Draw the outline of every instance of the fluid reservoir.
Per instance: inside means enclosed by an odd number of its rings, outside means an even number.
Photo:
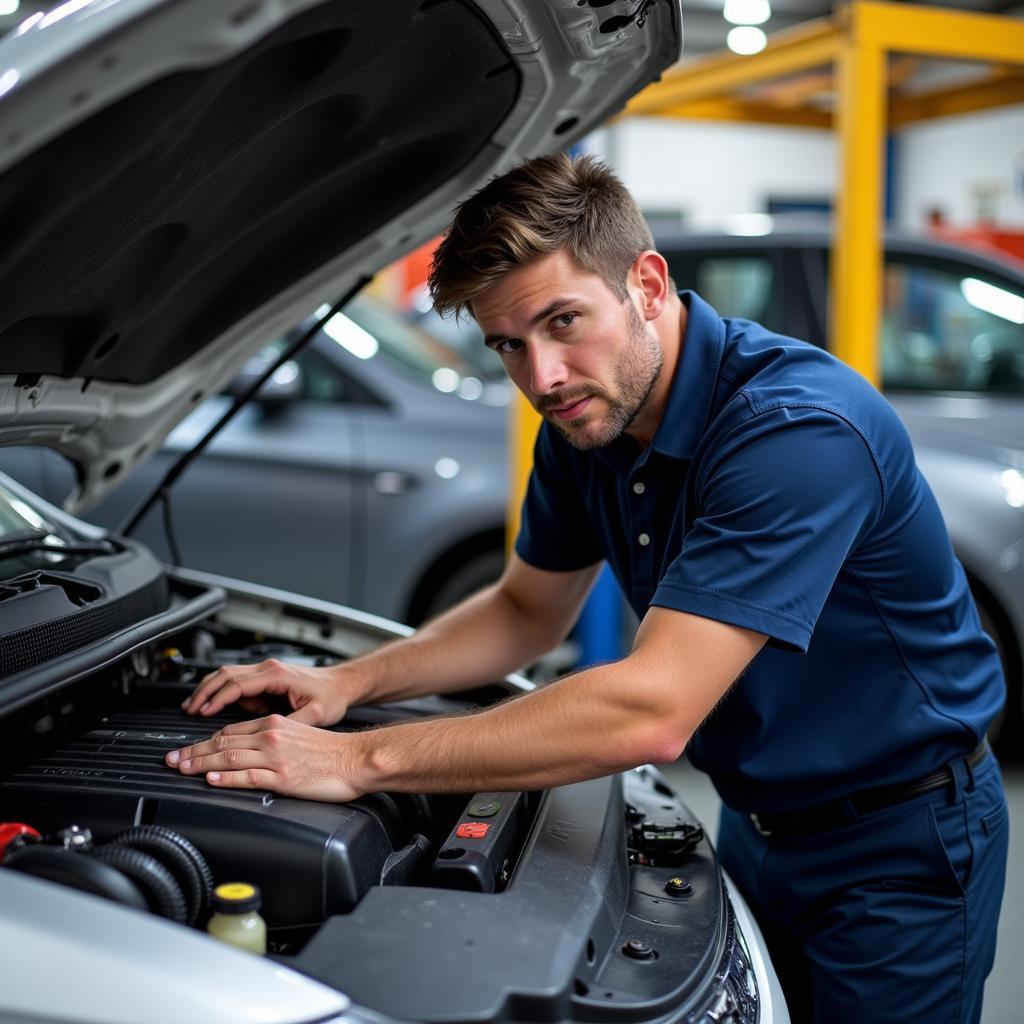
[[[243,949],[260,954],[266,953],[266,925],[259,913],[261,902],[259,889],[250,883],[224,883],[215,888],[212,901],[213,913],[207,925],[208,933],[222,941]]]

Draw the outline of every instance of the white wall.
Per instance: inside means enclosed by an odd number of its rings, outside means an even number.
[[[923,228],[928,207],[940,207],[946,212],[949,223],[959,227],[976,225],[979,218],[979,192],[986,193],[996,225],[1003,228],[1024,231],[1024,104],[974,114],[938,119],[907,129],[900,135],[897,175],[897,219],[902,226],[917,229]]]
[[[836,148],[830,133],[812,129],[705,122],[672,122],[659,119],[632,119],[590,136],[585,149],[607,160],[614,167],[645,209],[682,210],[691,226],[720,227],[729,214],[763,212],[768,198],[831,198],[836,188]]]

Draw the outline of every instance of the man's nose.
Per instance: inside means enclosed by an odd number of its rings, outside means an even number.
[[[530,347],[529,354],[530,382],[531,390],[538,395],[547,395],[565,386],[568,381],[568,373],[558,346],[542,343]]]

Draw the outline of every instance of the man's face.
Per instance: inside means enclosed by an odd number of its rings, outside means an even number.
[[[578,449],[587,450],[607,445],[650,411],[648,406],[662,367],[662,352],[656,335],[637,312],[632,300],[619,300],[600,276],[580,269],[563,250],[512,271],[472,302],[473,312],[489,346],[499,353],[509,376],[536,409]]]

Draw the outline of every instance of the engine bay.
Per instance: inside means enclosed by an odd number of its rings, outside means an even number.
[[[87,856],[127,829],[153,826],[182,835],[201,853],[216,881],[243,880],[259,887],[274,950],[288,950],[331,915],[349,912],[372,885],[426,881],[433,858],[467,803],[467,797],[373,794],[348,804],[331,804],[282,797],[263,791],[214,789],[200,777],[186,777],[166,767],[163,757],[169,749],[206,739],[226,724],[253,716],[229,708],[213,718],[188,717],[178,706],[204,674],[221,664],[253,663],[271,656],[298,663],[329,664],[329,656],[308,654],[294,645],[255,643],[242,647],[219,645],[207,630],[193,630],[180,644],[137,653],[117,671],[82,681],[71,689],[20,710],[0,727],[5,752],[0,795],[3,822],[23,822],[62,848]],[[437,709],[412,702],[406,706],[354,708],[336,729],[346,731],[399,720]],[[67,843],[63,830],[87,830],[89,838]],[[467,705],[448,700],[449,710],[464,710]],[[451,882],[453,865],[448,860],[445,873]]]
[[[294,606],[247,600],[243,601],[164,635],[9,711],[0,725],[0,872],[19,871],[202,931],[209,916],[211,887],[226,882],[250,883],[261,891],[268,955],[375,1010],[403,1020],[635,1019],[642,1006],[680,1007],[713,990],[739,1006],[755,992],[742,942],[737,937],[716,860],[699,824],[653,768],[536,793],[371,794],[344,805],[286,798],[266,791],[217,789],[165,766],[166,751],[206,738],[229,722],[251,716],[235,708],[208,719],[187,716],[179,706],[205,673],[220,665],[276,659],[317,666],[343,658],[339,629],[366,628]],[[464,713],[515,693],[508,680],[451,698],[433,697],[350,709],[336,731],[364,729],[433,714]],[[272,635],[259,628],[275,617],[281,629]],[[397,986],[395,971],[414,963]]]

